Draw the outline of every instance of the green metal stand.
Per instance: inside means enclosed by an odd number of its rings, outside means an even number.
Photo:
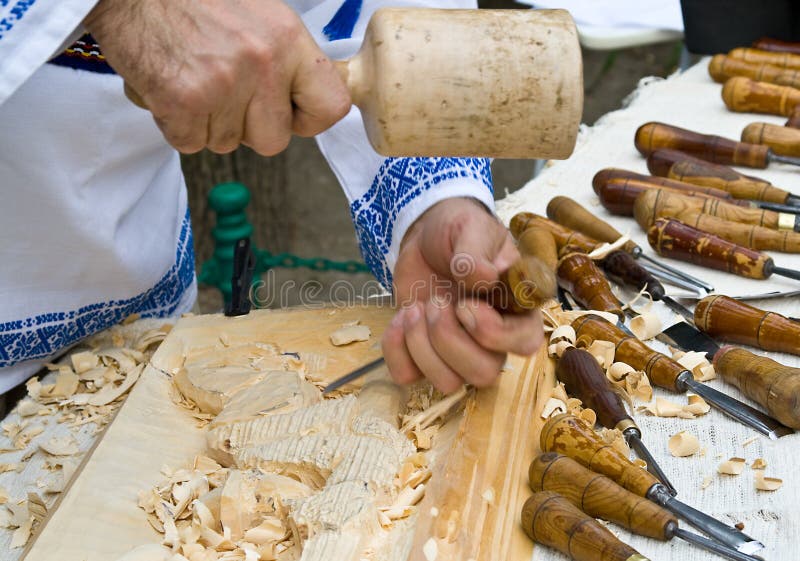
[[[252,238],[253,228],[246,215],[246,210],[251,198],[250,192],[243,184],[234,182],[216,185],[209,194],[208,198],[210,207],[217,215],[216,224],[212,231],[215,247],[212,257],[202,265],[197,282],[217,287],[222,293],[226,304],[230,300],[234,250],[237,240],[244,238]],[[357,261],[337,261],[319,257],[311,258],[303,258],[290,253],[273,254],[268,251],[253,246],[256,262],[253,278],[256,282],[263,273],[274,267],[298,268],[303,267],[319,271],[333,270],[348,273],[368,272],[366,265]]]

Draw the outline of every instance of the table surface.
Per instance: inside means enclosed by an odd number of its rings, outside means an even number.
[[[792,542],[800,531],[800,520],[796,506],[800,500],[800,481],[794,478],[800,446],[800,436],[794,435],[773,442],[713,410],[705,416],[694,420],[653,418],[639,414],[634,417],[642,428],[645,441],[685,501],[727,522],[744,522],[746,533],[768,545],[763,556],[771,561],[796,559]],[[632,238],[653,256],[644,233],[632,218],[611,216],[600,204],[591,186],[591,179],[598,170],[607,167],[620,167],[647,174],[646,162],[633,146],[634,133],[641,124],[650,121],[660,121],[698,131],[738,139],[743,128],[751,122],[760,121],[783,125],[785,118],[763,115],[730,113],[721,100],[721,86],[708,77],[706,59],[681,74],[666,79],[646,78],[629,98],[629,106],[603,117],[595,126],[582,131],[575,151],[569,160],[554,163],[521,189],[498,203],[498,214],[507,223],[517,211],[530,211],[544,215],[547,202],[556,195],[570,196]],[[671,260],[672,265],[711,282],[719,293],[732,295],[759,294],[773,289],[787,290],[800,288],[797,281],[781,278],[759,281],[741,278]],[[678,539],[665,544],[619,531],[621,538],[652,559],[690,561],[712,557]],[[780,489],[771,493],[754,490],[753,472],[748,466],[740,476],[716,475],[717,465],[731,457],[743,457],[749,462],[760,456],[768,461],[766,475],[781,478],[785,481]],[[668,455],[667,438],[682,430],[693,432],[707,449],[704,456],[677,458]],[[745,173],[762,177],[795,193],[800,193],[800,168],[775,164],[768,170],[739,170]],[[800,298],[754,301],[753,305],[792,316],[800,315]],[[773,254],[776,264],[800,270],[800,255]],[[657,302],[654,308],[667,326],[677,322],[677,316]],[[567,559],[558,553],[538,547],[534,561]],[[800,366],[800,357],[771,353],[763,353],[787,365]],[[715,379],[708,384],[747,402],[736,389]],[[685,403],[685,397],[657,390],[655,394],[677,403]],[[703,491],[700,485],[706,476],[713,476],[713,483]],[[666,347],[655,340],[653,347],[666,352]],[[754,436],[759,436],[754,443],[742,445]]]

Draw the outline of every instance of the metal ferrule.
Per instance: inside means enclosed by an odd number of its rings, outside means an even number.
[[[795,231],[797,228],[798,216],[794,214],[784,213],[780,212],[782,213],[778,213],[778,230],[784,230]]]
[[[635,435],[641,439],[641,432],[639,428],[636,424],[632,419],[623,419],[615,425],[614,429],[617,429],[624,434],[627,431],[635,431]]]

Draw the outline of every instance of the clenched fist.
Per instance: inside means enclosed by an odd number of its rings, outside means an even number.
[[[349,93],[330,60],[320,50],[298,16],[284,3],[277,0],[101,0],[83,23],[100,45],[109,63],[125,81],[129,97],[150,110],[168,142],[182,152],[191,153],[207,148],[220,153],[230,152],[242,143],[263,155],[274,155],[286,147],[292,135],[311,136],[326,130],[346,114],[351,104]]]

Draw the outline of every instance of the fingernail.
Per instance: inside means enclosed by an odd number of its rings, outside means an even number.
[[[400,327],[403,325],[403,321],[405,308],[400,308],[393,317],[390,322],[390,327]]]
[[[405,327],[410,327],[416,324],[419,320],[421,315],[419,307],[419,304],[415,304],[410,307],[405,309],[404,314],[404,323]]]
[[[432,300],[427,303],[426,308],[426,318],[428,323],[432,324],[436,322],[440,316],[440,305],[434,300]]]
[[[459,319],[463,326],[470,330],[474,330],[476,326],[476,318],[470,306],[465,304],[458,307],[457,311],[457,315]]]

